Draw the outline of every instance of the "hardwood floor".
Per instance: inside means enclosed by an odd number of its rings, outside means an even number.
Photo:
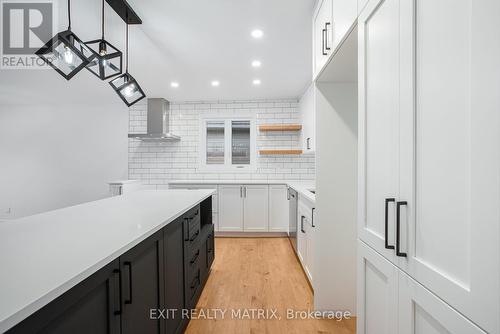
[[[216,319],[192,319],[187,328],[186,333],[192,334],[225,333],[251,334],[258,333],[317,333],[350,334],[355,333],[355,319],[345,320],[309,319],[305,320],[295,319],[287,319],[287,309],[292,309],[296,311],[306,311],[313,308],[313,293],[287,238],[216,238],[216,259],[213,265],[212,270],[197,306],[200,316],[209,316]],[[276,311],[281,320],[272,318],[272,311],[268,311],[270,319],[248,319],[245,309],[260,309]],[[210,311],[214,309],[227,310],[223,317],[221,311]],[[238,316],[238,310],[242,310],[241,317]]]

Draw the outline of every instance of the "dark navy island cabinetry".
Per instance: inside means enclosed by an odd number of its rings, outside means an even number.
[[[212,223],[211,197],[208,198],[182,215],[151,236],[106,265],[95,273],[12,328],[6,333],[97,334],[133,334],[137,333],[174,334],[184,332],[189,320],[181,311],[195,307],[209,274],[214,258],[214,231]]]

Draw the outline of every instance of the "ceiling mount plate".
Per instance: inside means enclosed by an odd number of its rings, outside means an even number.
[[[131,7],[126,0],[106,0],[106,1],[110,6],[123,20],[125,22],[129,24],[142,24],[142,20],[140,18]]]

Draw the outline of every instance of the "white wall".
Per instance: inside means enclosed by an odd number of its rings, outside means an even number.
[[[255,115],[256,119],[256,125],[272,123],[301,123],[297,99],[273,100],[223,101],[193,102],[179,102],[171,104],[170,120],[171,124],[170,130],[175,134],[181,136],[181,141],[172,143],[153,143],[131,139],[129,145],[130,150],[129,161],[129,178],[134,179],[139,179],[153,188],[166,188],[169,180],[190,179],[243,179],[274,180],[280,179],[307,180],[313,180],[315,176],[315,162],[314,155],[294,155],[256,156],[256,171],[243,173],[219,172],[210,172],[199,170],[199,147],[200,117],[204,115],[215,115],[219,114],[228,115],[234,114]],[[288,148],[300,148],[300,132],[261,132],[256,130],[257,138],[256,149]],[[146,132],[146,104],[140,103],[130,109],[130,131],[134,133]]]
[[[0,218],[15,218],[97,199],[107,196],[107,181],[127,177],[127,129],[128,115],[122,106],[112,105],[104,106],[39,105],[12,106],[0,105]],[[3,214],[9,208],[13,208],[10,216]]]

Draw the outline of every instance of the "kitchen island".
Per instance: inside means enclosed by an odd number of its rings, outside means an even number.
[[[23,218],[0,224],[0,333],[9,330],[13,332],[90,333],[134,333],[140,325],[144,334],[152,327],[167,328],[167,333],[175,333],[187,323],[179,317],[173,320],[150,320],[150,309],[175,308],[190,308],[196,303],[213,261],[213,228],[211,218],[211,200],[212,190],[168,190],[164,191],[141,191],[122,196],[114,197]]]

